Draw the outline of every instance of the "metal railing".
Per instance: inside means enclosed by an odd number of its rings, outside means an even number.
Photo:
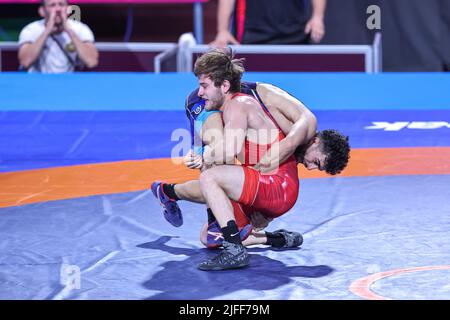
[[[282,54],[338,54],[359,54],[364,55],[365,73],[377,73],[382,71],[381,34],[377,33],[372,45],[251,45],[229,46],[234,50],[236,54]],[[184,65],[191,67],[186,70],[182,70],[188,72],[192,71],[193,59],[193,54],[200,54],[207,51],[211,48],[206,45],[193,45],[189,46],[185,46],[185,52],[180,53],[185,58]]]
[[[313,55],[330,54],[355,54],[364,56],[364,71],[367,73],[377,73],[382,71],[382,53],[381,34],[377,32],[372,45],[250,45],[230,46],[238,54],[259,54],[263,55],[267,54],[269,59],[271,54],[283,55],[284,54],[296,54],[300,55],[305,54]],[[97,42],[96,46],[100,52],[149,52],[158,53],[154,58],[153,64],[155,73],[159,73],[163,71],[161,66],[166,59],[172,59],[176,56],[176,70],[179,72],[192,72],[193,60],[193,55],[204,53],[211,48],[206,45],[197,45],[195,39],[190,32],[181,36],[178,44],[174,43],[135,43]],[[5,50],[18,50],[18,44],[15,42],[0,42],[0,72],[2,67],[1,52]]]
[[[134,43],[112,42],[96,42],[95,45],[99,52],[141,52],[158,53],[157,57],[162,53],[168,52],[172,52],[173,50],[177,50],[177,43]],[[2,60],[1,62],[2,55],[2,51],[16,51],[20,48],[17,42],[0,42],[0,73],[2,70]],[[154,60],[155,71],[156,73],[157,60],[156,56]]]

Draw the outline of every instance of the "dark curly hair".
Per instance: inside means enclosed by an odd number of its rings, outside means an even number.
[[[350,152],[349,137],[342,134],[335,130],[325,130],[318,132],[317,137],[319,137],[323,152],[326,154],[326,159],[324,169],[328,174],[335,175],[341,172],[347,166],[350,156]]]

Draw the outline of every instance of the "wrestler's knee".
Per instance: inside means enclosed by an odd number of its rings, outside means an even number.
[[[200,175],[200,186],[203,190],[203,188],[207,188],[213,184],[217,184],[219,180],[219,176],[217,173],[217,172],[216,168],[212,168],[202,172]]]

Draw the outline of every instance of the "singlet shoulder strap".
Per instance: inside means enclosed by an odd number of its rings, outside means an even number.
[[[238,92],[237,92],[233,94],[230,99],[231,100],[238,96],[249,96],[249,95],[244,93]]]
[[[255,90],[250,90],[252,91],[252,95],[251,95],[244,93],[239,92],[232,95],[231,99],[233,99],[238,96],[247,96],[252,98],[256,100],[262,109],[273,123],[278,130],[284,135],[284,133],[281,128],[275,120],[272,115],[268,109],[264,104]]]

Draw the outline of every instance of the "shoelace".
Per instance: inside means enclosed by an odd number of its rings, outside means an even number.
[[[211,260],[210,261],[215,263],[216,262],[217,262],[221,264],[227,264],[234,258],[238,259],[237,260],[237,262],[240,262],[241,261],[243,256],[242,253],[243,252],[239,252],[235,255],[229,252],[225,249],[222,252]]]

